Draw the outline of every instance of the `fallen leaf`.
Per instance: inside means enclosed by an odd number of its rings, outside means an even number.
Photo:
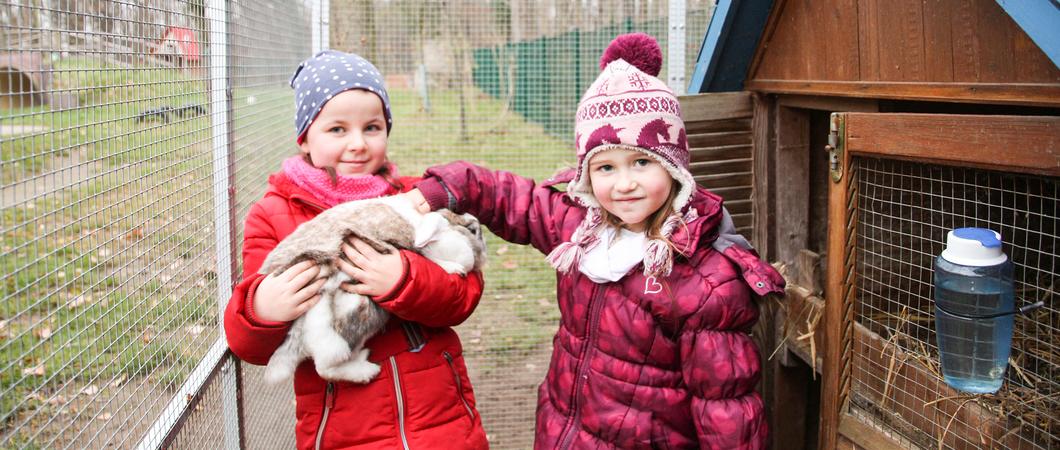
[[[112,419],[113,415],[110,413],[103,413],[96,417],[97,420],[105,421],[108,421]]]
[[[144,234],[142,228],[138,227],[133,229],[126,233],[125,238],[126,240],[135,241],[142,239]]]
[[[33,367],[22,369],[22,375],[27,376],[42,376],[46,373],[43,365],[38,365]]]
[[[48,405],[57,406],[66,403],[66,399],[64,396],[56,394],[45,401]]]
[[[511,270],[519,267],[519,265],[516,261],[512,260],[506,260],[501,263],[503,268]]]
[[[89,303],[92,299],[91,295],[78,295],[68,302],[67,301],[66,307],[72,309],[80,307],[85,305]]]
[[[111,383],[112,388],[113,387],[118,387],[122,384],[123,384],[127,377],[125,374],[121,374],[118,378]]]
[[[88,385],[81,389],[80,394],[83,395],[92,396],[100,392],[100,388],[95,385]]]
[[[502,255],[508,252],[509,250],[509,246],[507,245],[502,245],[496,250],[496,254],[498,255]]]
[[[33,333],[38,337],[43,340],[47,339],[53,334],[50,326],[45,326],[37,328]]]
[[[187,329],[188,333],[192,335],[198,335],[202,333],[205,329],[205,327],[201,325],[195,325],[191,326],[188,326]]]

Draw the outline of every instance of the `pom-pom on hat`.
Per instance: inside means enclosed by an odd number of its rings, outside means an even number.
[[[304,139],[306,131],[318,115],[326,102],[343,91],[354,89],[366,90],[375,94],[381,99],[387,124],[387,134],[393,125],[388,94],[383,83],[383,76],[374,65],[359,55],[331,50],[324,50],[299,64],[291,78],[290,83],[295,92],[295,117],[296,141],[300,144]]]
[[[666,219],[661,231],[663,239],[649,239],[643,268],[646,275],[668,275],[672,266],[672,252],[666,240],[680,222],[694,220],[697,214],[693,207],[683,213],[691,198],[695,183],[689,171],[689,153],[685,128],[677,96],[657,77],[662,67],[662,52],[656,40],[643,32],[617,36],[603,53],[600,63],[602,72],[583,95],[578,105],[575,117],[575,142],[578,160],[575,177],[568,185],[568,194],[589,209],[586,218],[575,231],[570,242],[563,243],[549,254],[548,260],[558,271],[565,272],[577,266],[580,256],[599,242],[599,233],[602,225],[600,206],[593,195],[589,180],[587,166],[593,155],[601,151],[616,148],[638,151],[656,159],[664,166],[680,187],[672,205],[677,213]]]

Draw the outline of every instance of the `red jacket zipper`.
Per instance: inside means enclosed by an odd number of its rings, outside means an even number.
[[[588,378],[587,374],[590,364],[591,354],[594,348],[593,342],[599,324],[598,319],[600,307],[603,303],[600,299],[604,291],[603,287],[594,285],[594,292],[589,305],[588,327],[585,340],[581,354],[582,358],[577,365],[575,383],[573,389],[571,403],[571,415],[566,426],[560,436],[560,449],[569,448],[575,434],[575,429],[579,427],[577,423],[580,415],[580,408],[579,401],[582,383]]]
[[[460,375],[455,366],[454,359],[448,351],[443,351],[443,356],[446,360],[452,372],[456,385],[457,395],[467,412],[470,419],[474,420],[474,414],[473,410],[469,404],[465,399],[462,392],[462,383]]]
[[[327,382],[323,413],[318,429],[314,448],[318,450],[322,448],[322,442],[326,425],[330,411],[334,407],[335,399],[335,384],[332,382]]]

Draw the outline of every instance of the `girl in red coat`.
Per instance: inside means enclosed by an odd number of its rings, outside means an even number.
[[[782,293],[783,279],[738,236],[719,196],[697,187],[689,171],[689,151],[678,99],[658,78],[662,54],[655,40],[645,34],[621,35],[608,48],[601,61],[603,72],[581,99],[574,119],[578,167],[542,184],[504,171],[495,172],[463,162],[433,168],[408,196],[423,210],[445,207],[475,215],[497,235],[511,242],[529,244],[548,255],[548,261],[558,270],[557,299],[561,317],[548,374],[538,390],[535,449],[666,448],[761,449],[767,444],[767,427],[761,397],[754,390],[760,371],[760,353],[748,334],[758,315],[751,294]],[[566,193],[552,187],[556,183],[567,183]]]
[[[468,318],[482,295],[482,277],[477,271],[465,277],[451,274],[419,254],[406,251],[382,255],[358,240],[342,247],[349,262],[339,262],[343,270],[360,283],[342,287],[370,298],[393,315],[385,330],[367,342],[371,361],[381,365],[382,372],[368,384],[337,382],[321,379],[310,360],[299,365],[294,377],[297,422],[296,435],[298,448],[419,449],[488,449],[456,332],[450,328]],[[296,141],[301,153],[284,161],[281,171],[269,176],[269,191],[252,206],[245,223],[243,253],[243,280],[236,286],[225,313],[224,324],[229,347],[242,360],[263,366],[284,340],[290,323],[316,303],[323,280],[315,281],[319,269],[307,260],[276,276],[257,273],[268,253],[300,224],[340,202],[404,193],[417,179],[398,176],[396,167],[387,161],[387,145],[391,122],[389,99],[378,70],[361,56],[326,50],[303,62],[294,73]]]

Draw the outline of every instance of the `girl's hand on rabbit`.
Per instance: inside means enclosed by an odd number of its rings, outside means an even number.
[[[431,212],[431,208],[420,190],[415,188],[403,194],[409,201],[416,210],[422,214],[425,214]]]
[[[320,297],[319,291],[327,279],[321,279],[314,281],[320,270],[316,264],[307,260],[294,265],[278,275],[270,274],[263,279],[256,290],[253,306],[256,316],[262,320],[274,322],[289,322],[298,318],[319,301]]]
[[[342,245],[342,251],[345,257],[338,260],[338,268],[359,283],[346,282],[342,284],[342,289],[348,292],[374,297],[381,296],[390,292],[401,280],[403,273],[403,262],[400,253],[396,251],[391,253],[380,253],[371,246],[359,239],[353,238]]]

